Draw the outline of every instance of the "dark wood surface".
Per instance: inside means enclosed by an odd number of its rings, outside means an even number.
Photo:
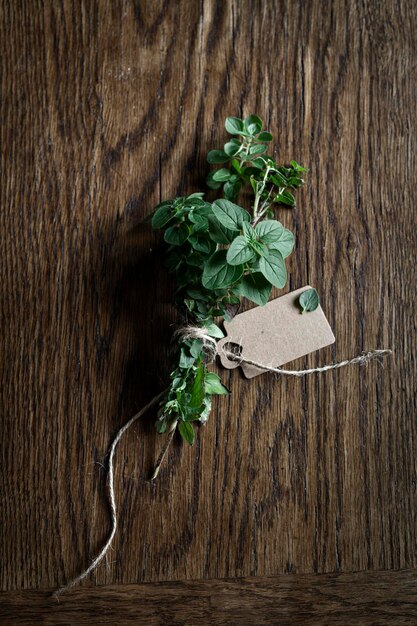
[[[76,574],[95,553],[109,530],[102,464],[109,442],[119,427],[166,384],[175,312],[171,305],[172,284],[163,267],[158,239],[142,221],[159,200],[204,189],[206,151],[225,142],[224,117],[258,112],[276,137],[276,155],[284,162],[293,157],[309,168],[307,185],[298,196],[297,209],[280,211],[280,219],[296,233],[296,249],[289,262],[289,290],[308,284],[316,286],[336,337],[336,345],[292,364],[297,368],[351,357],[370,348],[392,347],[394,355],[381,367],[376,363],[300,380],[279,379],[269,374],[248,382],[237,371],[221,373],[233,391],[230,399],[220,399],[192,449],[175,440],[157,484],[145,480],[165,440],[154,433],[152,414],[125,436],[117,453],[116,488],[120,510],[119,531],[107,564],[100,567],[87,583],[122,585],[141,582],[414,568],[416,564],[416,231],[415,191],[416,11],[411,1],[264,2],[241,0],[159,2],[36,0],[1,3],[1,204],[0,225],[1,467],[1,589],[12,591],[54,587]]]
[[[0,623],[15,623],[23,626],[37,624],[77,624],[84,625],[109,623],[115,626],[130,623],[146,626],[207,626],[212,623],[218,626],[289,626],[295,624],[325,626],[395,626],[416,624],[417,615],[416,570],[403,571],[367,572],[352,574],[326,574],[320,575],[290,574],[272,578],[262,577],[229,580],[185,581],[131,585],[120,585],[80,588],[62,596],[58,604],[47,591],[18,591],[0,594]]]

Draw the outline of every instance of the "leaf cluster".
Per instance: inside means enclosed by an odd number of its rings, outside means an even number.
[[[178,304],[183,304],[196,320],[202,322],[212,321],[217,316],[227,316],[227,306],[238,304],[242,296],[261,306],[268,301],[272,287],[283,288],[287,280],[285,258],[291,253],[294,243],[294,235],[277,220],[263,219],[254,224],[249,213],[241,207],[225,199],[220,199],[210,203],[204,201],[201,193],[186,197],[163,203],[157,207],[152,219],[152,227],[164,229],[164,241],[169,245],[166,257],[166,266],[176,274],[177,289],[176,293]]]
[[[177,368],[171,374],[171,381],[168,393],[159,411],[156,429],[160,434],[177,425],[181,435],[188,443],[193,444],[195,435],[192,422],[198,420],[202,423],[206,421],[211,410],[212,395],[226,395],[230,392],[221,382],[218,375],[208,371],[205,361],[202,339],[188,339],[179,343],[179,360]],[[214,328],[206,327],[207,333],[217,337],[224,335],[217,326],[213,324]]]
[[[226,118],[225,125],[227,132],[233,136],[224,145],[223,149],[212,150],[208,154],[207,159],[210,164],[220,164],[224,167],[212,171],[208,174],[206,182],[211,189],[219,189],[223,187],[224,198],[235,201],[242,188],[249,183],[255,194],[259,185],[264,179],[268,170],[267,182],[259,199],[264,200],[271,191],[272,202],[290,207],[295,206],[295,198],[292,192],[304,183],[302,175],[307,171],[295,161],[291,161],[288,166],[278,165],[272,157],[267,155],[269,145],[273,138],[271,134],[263,129],[263,122],[257,115],[251,115],[243,120],[235,117]]]

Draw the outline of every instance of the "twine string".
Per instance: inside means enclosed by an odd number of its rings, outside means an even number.
[[[232,360],[254,366],[264,371],[275,373],[286,376],[302,377],[310,374],[324,372],[331,370],[335,370],[346,366],[355,364],[364,365],[373,360],[377,360],[382,357],[392,354],[392,351],[388,349],[379,349],[371,350],[348,360],[309,369],[301,370],[286,370],[265,365],[250,359],[245,358],[229,351],[225,349],[222,349],[223,354]]]
[[[107,478],[108,484],[108,498],[110,510],[111,524],[111,530],[107,540],[99,553],[93,560],[89,566],[78,576],[73,579],[68,583],[55,591],[54,595],[57,599],[65,591],[76,585],[89,575],[99,564],[103,559],[110,548],[117,530],[117,512],[114,489],[114,457],[117,446],[124,433],[166,394],[166,389],[156,396],[135,415],[122,426],[117,433],[109,449],[108,468],[108,474]]]
[[[205,329],[197,326],[185,326],[177,331],[177,335],[183,339],[201,339],[208,355],[210,360],[214,360],[216,355],[222,354],[231,360],[249,365],[255,366],[261,370],[287,376],[301,377],[315,373],[325,372],[331,370],[335,370],[346,366],[355,364],[364,365],[373,360],[378,360],[383,357],[392,354],[392,350],[388,349],[376,349],[365,352],[350,359],[318,367],[302,370],[288,370],[261,363],[245,357],[229,350],[224,346],[218,350],[217,341],[206,333]]]
[[[117,530],[117,512],[114,489],[114,457],[117,446],[126,431],[152,407],[160,401],[166,394],[166,390],[156,396],[125,424],[117,433],[109,449],[108,456],[108,473],[107,477],[108,489],[108,494],[111,522],[111,530],[107,540],[99,553],[82,573],[57,590],[53,595],[58,599],[61,594],[76,585],[93,572],[106,555],[111,546]],[[356,364],[363,365],[372,360],[378,360],[382,357],[392,354],[392,350],[386,349],[369,351],[351,359],[310,369],[300,370],[285,370],[260,363],[236,354],[222,346],[221,351],[229,359],[257,367],[261,370],[288,376],[302,377],[306,375],[338,369],[350,365]],[[180,340],[195,339],[200,339],[208,362],[214,361],[219,352],[216,339],[208,335],[205,328],[190,325],[180,328],[175,334]],[[152,479],[156,478],[163,459],[172,440],[175,428],[170,431],[168,440],[159,457],[153,474]]]

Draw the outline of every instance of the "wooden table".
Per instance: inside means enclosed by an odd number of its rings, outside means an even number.
[[[415,208],[416,10],[411,1],[272,1],[240,0],[120,1],[22,1],[2,3],[1,16],[1,358],[1,547],[2,623],[85,623],[204,624],[417,624],[416,547],[416,212]],[[296,234],[296,248],[289,260],[289,290],[308,284],[316,286],[336,338],[336,345],[291,364],[295,369],[336,361],[375,347],[392,347],[395,355],[385,362],[294,380],[266,375],[249,382],[236,371],[220,373],[233,390],[229,399],[220,398],[192,448],[176,439],[157,482],[148,482],[150,469],[164,442],[154,431],[152,414],[125,435],[117,452],[116,485],[120,527],[110,557],[82,587],[63,596],[59,605],[47,595],[89,563],[109,531],[103,463],[109,442],[119,427],[167,383],[175,311],[171,304],[173,282],[162,266],[160,240],[142,220],[160,200],[205,189],[206,152],[225,143],[224,117],[259,113],[276,138],[275,155],[284,163],[293,157],[310,169],[295,210],[279,209],[279,219]]]

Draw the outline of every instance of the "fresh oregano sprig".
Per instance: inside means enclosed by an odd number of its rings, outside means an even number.
[[[152,216],[152,228],[163,230],[167,246],[166,265],[175,275],[176,283],[175,301],[184,323],[202,326],[206,334],[214,338],[224,337],[218,324],[224,319],[230,319],[243,296],[261,307],[268,301],[273,286],[283,289],[287,280],[285,258],[291,253],[294,243],[293,234],[274,218],[273,205],[295,206],[295,199],[292,192],[304,183],[301,176],[306,170],[293,160],[288,166],[278,165],[266,152],[273,136],[263,129],[262,119],[255,115],[251,115],[243,120],[233,117],[225,119],[226,130],[233,136],[224,146],[224,150],[212,150],[208,155],[209,163],[227,165],[210,173],[207,182],[212,189],[223,189],[224,198],[211,203],[204,200],[204,192],[165,201],[157,206]],[[190,444],[194,443],[195,434],[192,422],[205,423],[210,413],[212,396],[230,393],[216,374],[207,370],[207,358],[202,340],[197,338],[179,338],[177,364],[170,377],[170,386],[159,410],[156,428],[160,434],[178,428],[182,437]],[[239,192],[246,186],[252,191],[253,201],[250,213],[235,203]]]
[[[291,207],[295,206],[295,199],[290,190],[295,190],[304,183],[301,175],[307,171],[293,160],[289,166],[278,165],[272,158],[266,155],[268,145],[273,139],[271,134],[262,130],[263,124],[262,120],[256,115],[251,115],[243,120],[232,117],[226,119],[225,128],[234,137],[225,143],[223,150],[213,150],[208,153],[207,162],[214,164],[229,164],[228,168],[223,168],[210,172],[207,178],[207,185],[212,189],[219,189],[223,186],[224,197],[234,202],[239,192],[247,183],[251,183],[254,194],[258,196],[258,206],[254,207],[255,211],[263,214],[268,211],[267,205],[272,197],[273,202]],[[260,211],[259,203],[265,203]]]

